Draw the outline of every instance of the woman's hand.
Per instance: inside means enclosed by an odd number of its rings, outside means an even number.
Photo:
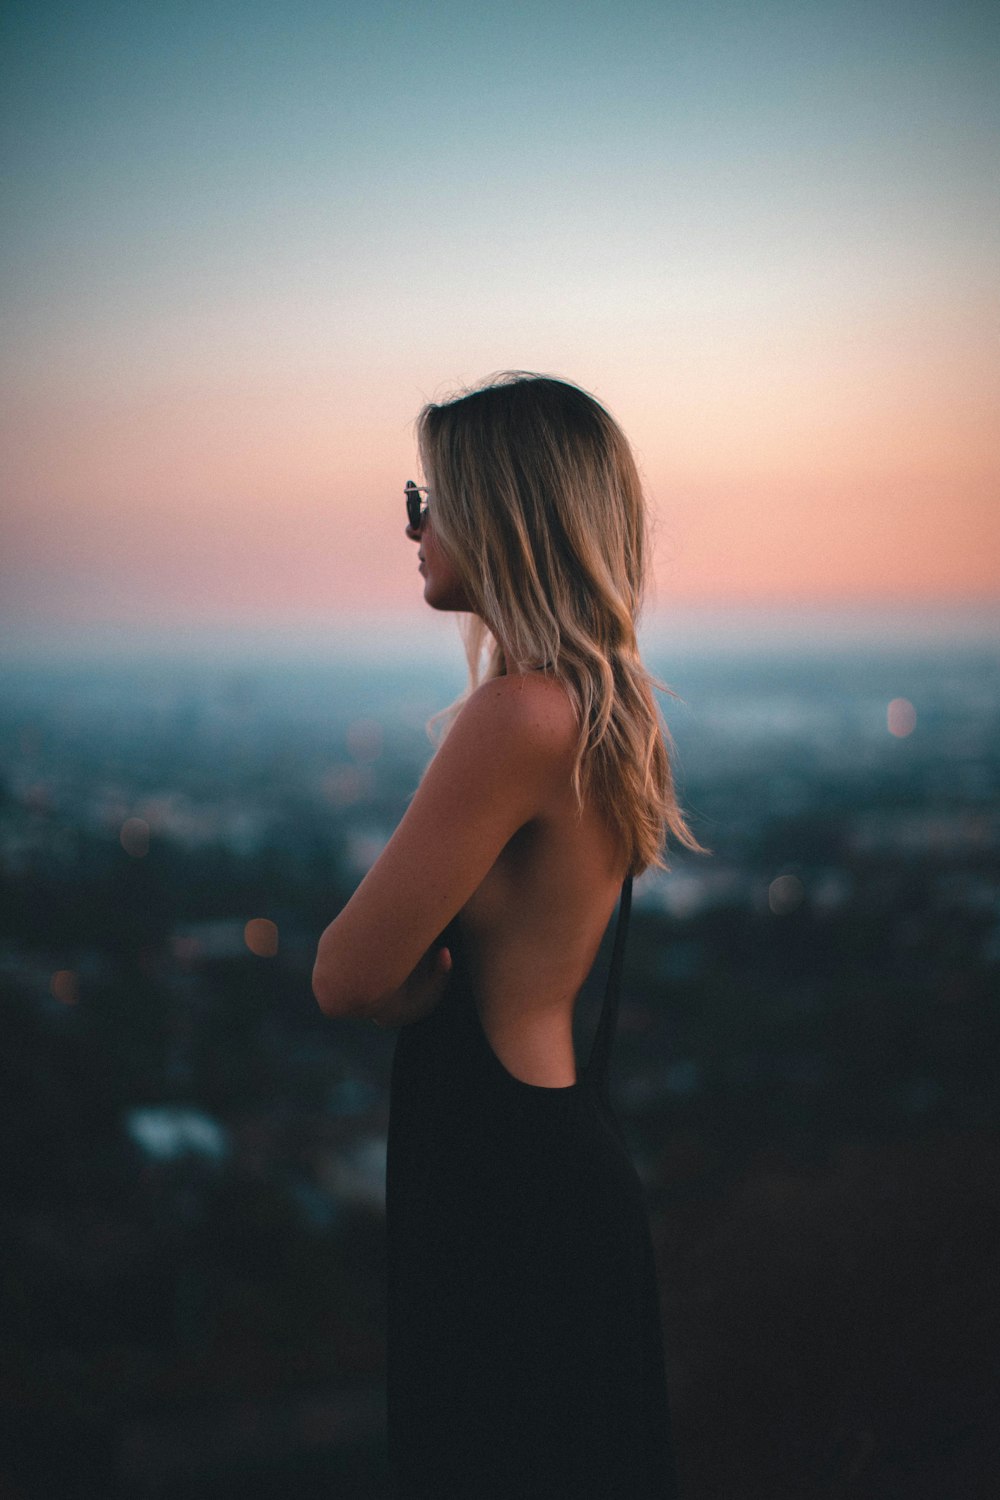
[[[378,1014],[371,1017],[375,1024],[383,1028],[396,1028],[417,1021],[432,1011],[442,998],[452,966],[452,957],[449,948],[435,944],[426,953],[401,987],[392,994],[379,1008]]]

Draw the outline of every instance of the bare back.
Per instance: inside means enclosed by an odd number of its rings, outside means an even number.
[[[443,997],[450,957],[437,938],[458,916],[484,1031],[504,1068],[524,1082],[557,1089],[576,1082],[572,1042],[572,1008],[597,951],[626,870],[618,834],[594,807],[579,810],[571,784],[579,730],[570,697],[561,682],[533,673],[518,673],[487,681],[471,694],[428,767],[393,837],[340,914],[321,935],[313,977],[314,992],[327,1015],[366,1015],[381,1024],[408,1025],[433,1009]]]
[[[594,961],[625,876],[619,842],[597,809],[586,804],[581,815],[570,781],[572,754],[565,761],[565,775],[546,806],[512,837],[460,913],[482,1026],[499,1060],[512,1075],[535,1086],[562,1087],[576,1083],[572,1025],[575,1002]],[[532,690],[546,694],[555,713],[565,712],[565,690],[556,682],[533,682]]]

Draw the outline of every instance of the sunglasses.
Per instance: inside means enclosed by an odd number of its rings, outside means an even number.
[[[426,487],[418,486],[411,480],[406,483],[404,490],[406,502],[406,508],[409,526],[415,530],[419,530],[428,507],[427,500],[421,498],[428,495],[429,491]]]

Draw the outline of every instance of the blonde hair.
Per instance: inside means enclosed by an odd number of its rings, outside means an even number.
[[[577,712],[580,729],[572,782],[580,808],[588,795],[619,834],[631,874],[652,866],[668,868],[662,854],[667,831],[691,851],[706,852],[688,828],[676,797],[667,745],[673,743],[652,695],[654,686],[678,696],[645,669],[635,638],[648,550],[646,508],[635,460],[621,427],[592,396],[569,382],[527,372],[507,372],[442,404],[427,404],[417,419],[418,441],[430,493],[435,537],[460,577],[474,610],[463,629],[470,676],[467,691],[441,717],[451,718],[479,682],[506,674],[506,651],[514,663],[540,668],[563,684]]]

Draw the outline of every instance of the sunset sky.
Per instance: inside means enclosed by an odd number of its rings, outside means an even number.
[[[402,483],[416,470],[411,422],[422,403],[508,367],[565,375],[594,392],[621,421],[637,450],[655,515],[658,562],[651,614],[692,611],[704,620],[819,607],[827,620],[865,610],[934,620],[971,607],[985,620],[1000,618],[1000,86],[1000,8],[916,0],[502,4],[434,3],[80,3],[8,0],[3,20],[3,513],[0,540],[0,626],[5,650],[124,647],[223,635],[317,640],[329,626],[345,639],[398,617],[426,630],[414,549],[403,537]]]

